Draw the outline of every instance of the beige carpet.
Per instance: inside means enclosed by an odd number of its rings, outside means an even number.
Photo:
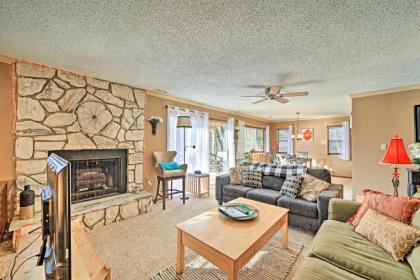
[[[148,279],[158,272],[163,270],[173,265],[176,260],[176,242],[177,236],[175,226],[178,223],[217,206],[217,202],[212,197],[199,199],[190,194],[190,198],[183,206],[181,200],[177,198],[167,202],[167,209],[163,212],[161,202],[158,202],[151,213],[95,229],[89,232],[88,235],[98,253],[102,258],[111,268],[111,279],[137,280],[142,279]],[[302,256],[306,253],[313,240],[313,235],[309,233],[289,228],[289,241],[304,246]],[[300,262],[302,258],[300,257],[292,268],[288,280]],[[187,249],[186,254],[192,253]]]
[[[301,244],[297,244],[293,242],[289,242],[289,249],[283,249],[281,245],[281,241],[279,237],[275,236],[238,272],[238,280],[257,280],[287,279],[291,271],[293,266],[298,260],[301,254],[303,247]],[[184,273],[178,277],[176,273],[176,264],[154,275],[150,280],[171,280],[176,279],[191,280],[198,279],[221,280],[227,279],[227,274],[221,271],[211,263],[202,257],[193,252],[190,255],[186,256]]]

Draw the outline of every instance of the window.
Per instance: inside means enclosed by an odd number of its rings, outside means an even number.
[[[288,151],[289,133],[289,129],[287,128],[280,128],[279,130],[278,128],[278,133],[277,137],[278,141],[278,152],[283,153],[287,153]]]
[[[264,152],[264,129],[260,128],[245,127],[244,134],[245,132],[245,152],[249,152],[252,150],[260,152]]]
[[[341,154],[342,149],[343,145],[343,131],[342,126],[329,126],[328,129],[328,154],[331,155],[337,155]]]

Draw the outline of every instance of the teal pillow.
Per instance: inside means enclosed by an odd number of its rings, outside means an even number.
[[[159,164],[159,166],[160,166],[165,170],[173,170],[180,169],[180,167],[178,163],[176,162],[162,162],[157,164]]]

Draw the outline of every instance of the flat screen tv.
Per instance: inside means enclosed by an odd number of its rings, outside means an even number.
[[[42,200],[43,222],[43,244],[41,250],[41,255],[38,261],[39,265],[44,264],[46,279],[55,279],[66,280],[71,279],[71,194],[70,185],[71,163],[52,152],[47,159],[47,180],[48,184],[42,191],[41,196]]]
[[[414,108],[415,122],[415,140],[416,142],[420,142],[420,105],[416,105]]]

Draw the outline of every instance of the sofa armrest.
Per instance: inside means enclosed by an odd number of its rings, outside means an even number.
[[[338,191],[337,199],[338,198],[343,198],[343,188],[345,187],[341,184],[330,184],[330,186],[326,189],[329,190],[334,191]]]
[[[223,202],[223,187],[229,184],[230,182],[230,176],[229,174],[225,174],[216,177],[216,189],[215,194],[216,200],[218,200],[220,204]]]
[[[320,225],[324,222],[323,221],[328,219],[329,206],[329,202],[331,198],[336,198],[340,195],[339,190],[329,190],[327,189],[320,193],[320,194],[317,199],[318,220],[319,225]]]
[[[361,204],[361,203],[354,201],[335,198],[330,200],[329,204],[329,208],[328,219],[330,220],[334,220],[338,221],[345,222],[357,211]]]

